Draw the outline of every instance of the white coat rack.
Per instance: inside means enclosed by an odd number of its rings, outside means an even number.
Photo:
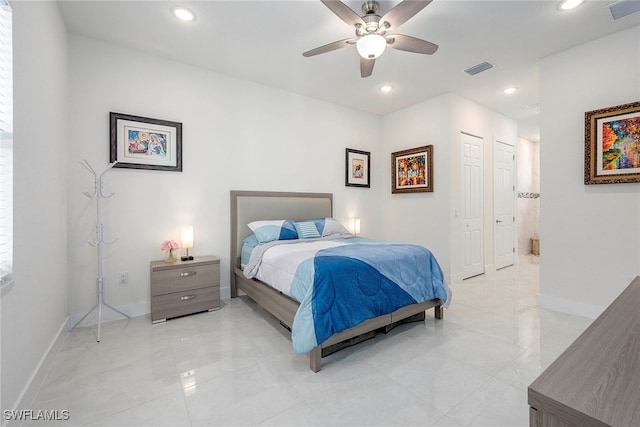
[[[81,324],[94,310],[98,309],[97,343],[101,341],[101,333],[102,311],[103,305],[120,314],[128,319],[132,318],[105,302],[104,296],[103,257],[103,244],[109,245],[115,243],[118,239],[111,241],[105,241],[104,236],[104,227],[101,218],[101,199],[112,197],[115,193],[104,194],[102,176],[107,173],[117,162],[110,163],[104,171],[99,174],[93,169],[87,160],[83,160],[79,163],[94,176],[95,189],[93,194],[86,192],[82,193],[89,198],[95,198],[97,209],[96,234],[95,239],[87,242],[92,246],[97,247],[97,254],[98,276],[96,280],[97,296],[97,300],[96,305],[79,320],[71,329],[72,330]]]

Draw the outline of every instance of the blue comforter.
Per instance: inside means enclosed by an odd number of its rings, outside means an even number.
[[[369,319],[390,313],[405,306],[438,298],[447,304],[451,293],[444,280],[443,272],[431,252],[423,247],[414,245],[377,242],[356,238],[341,239],[337,246],[318,250],[298,264],[290,284],[290,294],[301,303],[292,325],[292,341],[295,354],[306,353],[333,335],[355,326]]]

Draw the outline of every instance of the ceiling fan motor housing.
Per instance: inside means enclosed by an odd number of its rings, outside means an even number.
[[[362,6],[361,10],[365,15],[372,14],[377,14],[377,13],[379,9],[379,5],[378,1],[365,1]]]
[[[378,32],[379,29],[385,27],[380,25],[380,21],[381,17],[377,13],[379,9],[379,3],[376,1],[365,1],[362,6],[362,12],[365,14],[361,17],[365,24],[363,28],[360,24],[356,26],[356,35],[360,37],[367,34],[374,33]]]

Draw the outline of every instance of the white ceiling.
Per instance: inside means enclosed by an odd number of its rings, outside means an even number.
[[[421,55],[389,49],[378,59],[371,77],[362,79],[359,73],[359,57],[354,46],[305,59],[301,52],[353,35],[353,30],[318,0],[202,1],[59,1],[63,18],[70,32],[141,50],[167,58],[371,113],[383,115],[451,91],[519,121],[520,136],[538,140],[539,62],[541,58],[630,27],[640,25],[640,12],[614,22],[608,8],[614,1],[590,0],[572,12],[558,12],[557,1],[545,0],[526,1],[520,0],[485,1],[481,0],[436,0],[395,31],[427,40],[441,46],[433,56]],[[186,6],[196,13],[197,19],[190,23],[179,22],[169,10],[176,5]],[[462,71],[483,61],[491,62],[495,67],[473,77]],[[380,1],[381,16],[400,1]],[[394,85],[394,91],[384,95],[377,89],[384,84]],[[348,6],[360,13],[361,1],[344,1]],[[508,97],[501,90],[509,86],[518,87],[517,93]]]

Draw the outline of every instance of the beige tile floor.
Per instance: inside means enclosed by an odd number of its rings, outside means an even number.
[[[222,310],[175,319],[153,326],[147,316],[103,325],[101,343],[95,342],[95,327],[80,328],[67,335],[30,409],[69,410],[70,420],[57,425],[84,426],[305,426],[309,425],[384,426],[528,426],[527,386],[592,322],[588,319],[551,311],[538,307],[539,268],[536,257],[521,257],[515,266],[470,279],[453,287],[454,300],[443,321],[434,319],[431,310],[425,322],[399,326],[394,331],[325,358],[322,371],[314,375],[308,368],[308,357],[293,355],[288,333],[271,317],[245,297],[224,302]]]

